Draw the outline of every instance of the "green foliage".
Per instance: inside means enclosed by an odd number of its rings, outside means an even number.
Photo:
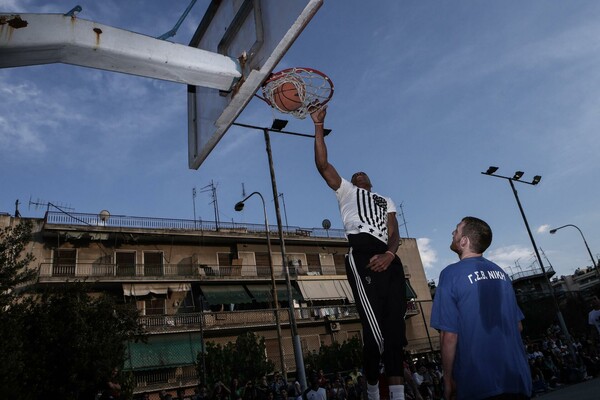
[[[30,399],[53,398],[66,399],[93,398],[114,367],[121,368],[126,358],[125,344],[128,340],[138,337],[142,332],[138,322],[136,310],[116,302],[108,296],[91,297],[87,293],[89,286],[80,282],[73,282],[38,293],[31,292],[25,297],[16,290],[31,281],[32,275],[27,270],[28,265],[34,258],[30,255],[21,255],[31,237],[31,224],[22,222],[18,226],[4,230],[0,236],[0,276],[2,280],[2,302],[3,311],[0,315],[0,336],[3,342],[0,348],[0,398]],[[122,398],[131,398],[132,388],[125,385]],[[121,376],[122,382],[127,383],[126,376]]]
[[[31,238],[32,224],[31,220],[22,220],[14,227],[8,227],[3,229],[0,233],[0,308],[4,309],[7,306],[14,303],[18,290],[24,285],[33,281],[36,277],[37,271],[25,268],[35,259],[31,253],[22,254],[26,246],[29,242]]]
[[[106,296],[92,298],[86,292],[85,285],[80,283],[70,283],[55,291],[47,292],[31,300],[24,319],[23,336],[27,345],[28,359],[31,363],[23,373],[22,379],[26,386],[40,386],[40,394],[53,394],[62,399],[76,398],[82,395],[92,395],[115,367],[121,369],[126,355],[126,341],[140,333],[137,321],[137,311],[123,305],[116,304],[114,300]],[[57,364],[62,366],[56,369]]]
[[[362,365],[362,342],[356,337],[342,343],[335,342],[328,346],[321,346],[318,353],[314,352],[305,356],[305,365],[308,369],[316,371],[322,369],[327,372],[334,372],[350,370],[357,366]]]
[[[241,335],[237,338],[235,343],[229,342],[224,346],[210,342],[206,342],[206,351],[204,355],[204,363],[206,367],[206,371],[202,371],[202,354],[198,354],[198,372],[201,377],[206,373],[206,382],[210,388],[215,383],[220,381],[228,385],[232,378],[237,378],[240,382],[257,381],[263,376],[274,371],[274,363],[265,357],[266,352],[265,339],[256,335],[252,332],[248,332]]]

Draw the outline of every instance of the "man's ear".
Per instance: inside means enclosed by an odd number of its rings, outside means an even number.
[[[470,249],[470,241],[468,237],[464,236],[462,236],[460,240],[460,244],[462,248]]]

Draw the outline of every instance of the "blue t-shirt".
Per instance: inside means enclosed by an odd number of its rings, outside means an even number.
[[[525,317],[518,306],[510,278],[501,268],[483,257],[473,257],[464,259],[447,267],[441,272],[438,285],[436,289],[431,318],[431,326],[437,329],[457,334],[458,340],[453,370],[453,376],[456,382],[458,399],[480,399],[506,393],[520,393],[530,396],[532,390],[531,375],[518,324]]]

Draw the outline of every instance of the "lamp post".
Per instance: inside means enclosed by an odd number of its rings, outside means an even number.
[[[304,137],[313,138],[315,136],[306,134],[287,131],[283,130],[289,121],[278,119],[274,119],[270,128],[262,127],[234,122],[233,125],[263,131],[268,159],[274,201],[277,220],[277,224],[280,242],[282,259],[282,265],[286,280],[289,309],[290,326],[291,330],[293,343],[297,377],[303,391],[307,388],[306,376],[300,338],[298,332],[295,314],[293,307],[293,299],[289,268],[287,261],[284,236],[279,203],[279,193],[277,188],[270,141],[269,132],[272,132]],[[325,129],[325,135],[330,133],[331,129]]]
[[[550,230],[549,232],[550,234],[554,234],[559,230],[566,227],[571,227],[576,228],[579,232],[583,240],[588,253],[591,259],[597,275],[600,277],[600,272],[598,268],[598,264],[594,258],[585,238],[580,228],[575,225],[571,224],[567,224]]]
[[[260,192],[253,192],[235,205],[235,211],[242,211],[247,200],[254,195],[258,195],[262,201],[264,217],[264,222],[266,234],[268,256],[272,288],[275,313],[275,319],[277,327],[277,333],[280,356],[280,360],[283,377],[287,382],[287,374],[285,366],[285,361],[283,349],[282,336],[279,311],[278,295],[275,278],[273,264],[269,225],[264,198]]]
[[[536,257],[547,283],[556,311],[561,330],[569,345],[569,350],[574,361],[576,361],[576,356],[571,337],[568,331],[557,301],[553,287],[547,275],[536,244],[520,201],[514,185],[514,181],[535,186],[541,181],[541,176],[536,174],[531,182],[523,181],[520,180],[524,173],[523,171],[516,171],[512,178],[495,174],[499,167],[491,166],[486,171],[481,173],[485,175],[508,180],[517,203],[528,233],[530,239],[535,252]]]

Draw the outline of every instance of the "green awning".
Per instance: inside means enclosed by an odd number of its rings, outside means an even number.
[[[202,347],[200,333],[191,333],[167,335],[149,336],[147,343],[137,342],[139,343],[130,342],[128,347],[130,358],[126,361],[125,366],[131,369],[154,369],[174,367],[194,364]]]
[[[405,280],[406,284],[406,298],[409,299],[417,298],[417,297],[416,293],[410,284],[409,278]]]
[[[247,293],[245,289],[242,285],[202,285],[201,289],[206,299],[211,305],[226,304],[231,304],[252,303],[252,298]]]
[[[257,284],[255,285],[247,285],[248,290],[249,290],[254,298],[258,302],[272,302],[272,294],[271,296],[272,287],[271,285]],[[277,285],[277,294],[279,303],[288,300],[287,286],[284,282]],[[299,292],[292,286],[292,298],[295,300],[301,300],[302,298]]]

